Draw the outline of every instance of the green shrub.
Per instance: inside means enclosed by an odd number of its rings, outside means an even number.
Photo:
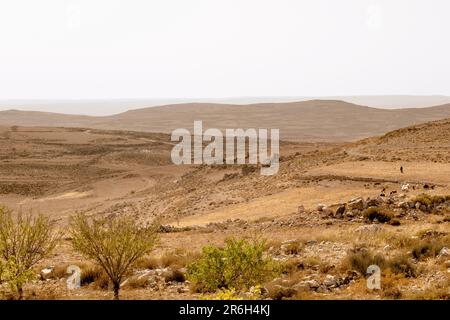
[[[122,279],[128,274],[140,259],[150,252],[157,240],[157,231],[160,224],[154,221],[152,225],[143,226],[136,221],[132,216],[119,216],[111,218],[105,217],[94,219],[81,213],[71,217],[70,229],[73,247],[78,252],[95,263],[97,267],[102,269],[109,279],[112,284],[114,293],[114,299],[119,299],[120,284],[122,283]]]
[[[383,210],[377,207],[370,207],[364,211],[363,214],[365,218],[371,221],[373,221],[376,219],[381,223],[389,222],[392,218],[393,217],[391,213],[383,211]]]
[[[22,289],[26,283],[34,279],[36,274],[30,269],[23,270],[20,263],[16,262],[15,258],[11,258],[6,261],[0,261],[0,284],[5,281],[8,285],[9,289],[12,294],[11,297],[13,297],[17,292],[19,295],[19,299],[23,299],[23,295]]]
[[[0,206],[0,273],[0,283],[2,280],[8,283],[12,292],[17,295],[18,299],[23,299],[23,288],[26,283],[33,278],[34,274],[33,269],[39,262],[50,255],[59,240],[60,236],[53,231],[53,223],[46,217],[42,215],[33,216],[30,214],[15,214],[10,210]]]
[[[223,289],[221,290],[220,290],[215,294],[211,296],[203,295],[202,295],[198,298],[201,300],[243,300],[243,298],[239,296],[235,289]]]
[[[263,256],[265,241],[255,241],[251,242],[244,240],[228,239],[225,243],[225,247],[221,248],[214,246],[207,246],[203,248],[201,257],[196,261],[190,264],[187,271],[187,279],[192,282],[195,290],[201,292],[215,291],[222,288],[229,289],[233,288],[237,290],[246,289],[259,284],[267,280],[277,272],[273,261]]]

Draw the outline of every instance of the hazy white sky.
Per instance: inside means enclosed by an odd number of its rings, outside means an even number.
[[[442,0],[188,0],[0,0],[0,99],[171,98],[253,96],[313,96],[381,94],[450,95],[450,1]]]

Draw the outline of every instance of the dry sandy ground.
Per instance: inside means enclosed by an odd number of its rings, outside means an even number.
[[[338,267],[349,250],[356,244],[367,243],[371,249],[383,252],[388,244],[395,249],[385,253],[388,257],[400,250],[392,239],[396,237],[409,237],[428,229],[450,233],[449,223],[441,223],[444,216],[420,214],[417,219],[404,218],[400,227],[382,225],[383,232],[371,238],[360,238],[354,231],[367,223],[351,220],[340,221],[312,213],[319,203],[334,205],[347,202],[354,197],[376,198],[383,189],[400,193],[402,184],[409,183],[418,188],[407,193],[409,198],[426,191],[431,194],[450,194],[450,152],[448,148],[450,121],[447,120],[394,132],[384,136],[347,144],[327,143],[281,143],[281,166],[278,175],[263,178],[258,170],[247,172],[245,166],[210,167],[204,166],[176,166],[170,163],[171,142],[168,135],[136,132],[34,127],[0,127],[0,203],[17,210],[45,213],[55,219],[61,227],[65,226],[69,217],[77,211],[83,211],[93,214],[133,214],[146,222],[160,215],[165,223],[178,227],[192,227],[180,232],[163,233],[154,254],[160,257],[175,250],[198,251],[206,244],[223,244],[224,239],[231,236],[258,236],[271,240],[273,248],[279,248],[282,242],[292,239],[305,242],[301,253],[282,259],[320,259],[321,264],[334,265],[332,275],[339,276]],[[63,279],[30,286],[30,291],[43,298],[89,299],[111,297],[108,291],[87,286],[76,292],[64,290],[65,283]],[[199,295],[190,292],[187,284],[179,284],[137,289],[124,288],[124,299],[195,298]],[[417,298],[419,293],[430,294],[424,286],[446,283],[449,273],[442,270],[442,262],[427,260],[431,274],[425,273],[417,278],[406,280],[403,297]],[[308,298],[387,298],[380,293],[372,293],[361,289],[361,279],[342,290],[311,294]],[[44,261],[41,267],[84,262],[83,258],[71,250],[70,241],[66,240],[51,259]],[[325,278],[325,274],[312,270],[300,276]],[[305,206],[306,213],[298,214],[299,205]],[[423,189],[424,184],[432,186],[433,190]],[[404,174],[400,173],[399,167],[404,166]]]

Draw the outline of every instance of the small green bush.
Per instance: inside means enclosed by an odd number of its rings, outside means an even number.
[[[205,295],[201,295],[199,299],[202,300],[243,300],[243,298],[239,296],[235,289],[231,288],[233,289],[223,289],[218,291],[218,292],[211,296]]]
[[[259,284],[267,280],[275,274],[277,268],[272,260],[264,256],[264,241],[255,241],[251,242],[244,240],[228,239],[225,243],[225,247],[221,248],[214,246],[207,246],[203,248],[201,257],[196,261],[189,265],[187,271],[187,279],[192,282],[195,291],[202,292],[209,292],[224,288],[229,289],[233,288],[237,290],[246,289]]]
[[[365,218],[371,221],[373,221],[376,219],[381,223],[389,222],[392,218],[393,217],[391,213],[383,211],[383,210],[378,207],[370,207],[364,211],[363,214]]]

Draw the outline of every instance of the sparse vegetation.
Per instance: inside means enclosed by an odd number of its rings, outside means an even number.
[[[222,289],[213,295],[202,295],[200,296],[200,300],[243,300],[243,298],[239,296],[235,289],[231,288],[232,289]]]
[[[290,298],[297,294],[296,290],[286,287],[280,285],[276,283],[272,283],[267,286],[268,294],[268,296],[273,300],[281,300]]]
[[[139,226],[133,217],[126,217],[128,216],[113,218],[90,219],[84,214],[78,214],[71,219],[71,233],[74,249],[79,252],[102,268],[108,276],[113,284],[114,298],[119,300],[119,295],[120,285],[124,277],[135,264],[137,260],[141,258],[151,250],[155,243],[157,234],[156,233],[158,225],[155,222],[153,225],[144,227]]]
[[[107,273],[103,269],[98,266],[87,265],[82,268],[81,275],[81,284],[82,286],[87,285],[94,283],[97,288],[104,289],[108,289],[110,281],[110,279]]]
[[[133,277],[129,278],[126,284],[127,286],[133,289],[145,288],[149,287],[150,283],[150,279],[148,277],[142,276],[140,277]]]
[[[417,273],[416,268],[411,262],[406,255],[400,255],[389,259],[387,265],[392,272],[396,274],[401,274],[405,276],[406,277],[413,277],[417,276]]]
[[[354,270],[358,272],[364,276],[367,272],[367,268],[371,265],[376,265],[383,269],[386,265],[386,260],[383,256],[378,254],[374,255],[369,249],[363,247],[359,248],[355,248],[348,254],[343,263],[345,269],[350,270]]]
[[[417,274],[415,266],[410,262],[408,258],[404,255],[395,256],[389,259],[380,254],[375,254],[370,250],[364,247],[360,247],[352,250],[343,261],[343,268],[346,270],[354,270],[358,272],[362,275],[366,275],[367,269],[370,265],[377,265],[380,269],[385,270],[389,269],[396,274],[401,274],[406,277],[415,277]]]
[[[447,119],[444,126],[439,123],[412,131],[399,131],[388,139],[370,138],[356,143],[302,143],[281,141],[280,172],[274,177],[261,177],[259,165],[203,165],[172,167],[170,159],[171,137],[163,134],[109,131],[91,129],[35,128],[20,127],[15,134],[7,124],[0,131],[0,196],[5,203],[44,211],[55,220],[54,228],[66,231],[68,212],[87,209],[89,226],[106,215],[121,217],[132,215],[137,224],[155,216],[164,216],[167,224],[159,227],[161,244],[149,250],[125,271],[120,282],[120,297],[128,299],[381,299],[448,299],[450,261],[445,247],[450,248],[449,222],[450,214],[449,180],[447,176],[450,152],[441,146],[448,144],[450,123]],[[16,261],[0,258],[0,298],[18,299],[17,287],[23,287],[23,299],[103,299],[111,296],[114,288],[111,278],[97,260],[73,248],[74,238],[67,233],[54,252],[17,277]],[[248,253],[260,249],[227,248],[226,237],[248,237],[258,233],[267,239],[261,255]],[[381,290],[367,289],[366,266],[377,263],[381,268]],[[67,290],[68,265],[81,268],[81,290]],[[105,236],[99,245],[114,249],[112,237]],[[107,233],[110,218],[105,218],[101,231]],[[204,246],[214,247],[207,256],[201,251]],[[254,294],[255,284],[261,284],[260,293]],[[317,210],[319,202],[328,207],[322,211]],[[249,247],[259,242],[245,241]]]
[[[184,273],[178,269],[174,269],[165,274],[164,278],[166,282],[185,282],[186,278]]]
[[[264,241],[255,241],[228,239],[225,243],[225,247],[221,248],[214,246],[207,246],[203,248],[202,255],[198,260],[189,265],[187,275],[188,280],[192,282],[196,291],[203,292],[214,291],[222,288],[229,289],[233,288],[237,290],[247,289],[255,285],[260,284],[273,276],[276,271],[274,262],[270,259],[264,256]]]
[[[364,217],[370,221],[375,221],[375,218],[378,222],[383,223],[388,222],[392,219],[393,215],[390,213],[378,207],[370,207],[363,212]]]
[[[434,195],[436,196],[431,196],[427,194],[424,193],[415,197],[413,201],[415,202],[419,202],[420,204],[428,206],[437,205],[441,204],[447,201],[450,201],[450,195],[442,196]]]
[[[431,240],[433,241],[428,241],[422,242],[415,246],[412,250],[412,255],[415,259],[422,260],[426,258],[433,257],[434,257],[439,254],[440,251],[443,247],[444,246],[441,241],[437,240]]]
[[[34,277],[33,267],[46,257],[50,255],[59,240],[59,236],[53,232],[52,224],[50,220],[42,215],[34,217],[30,214],[15,214],[10,210],[0,207],[0,280],[7,283],[12,291],[16,293],[19,299],[23,299],[23,288],[26,283]]]

